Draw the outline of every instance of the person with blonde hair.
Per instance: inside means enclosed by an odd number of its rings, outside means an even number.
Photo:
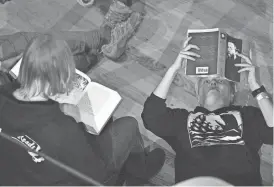
[[[114,120],[110,120],[103,131],[99,136],[94,136],[86,132],[83,123],[78,123],[71,117],[66,115],[62,112],[58,103],[50,99],[54,95],[62,93],[66,93],[71,90],[75,77],[75,64],[72,53],[67,43],[63,40],[57,39],[52,34],[42,34],[32,40],[29,44],[23,55],[22,63],[19,72],[18,81],[0,86],[0,145],[1,150],[0,159],[0,185],[18,185],[22,186],[33,185],[92,185],[67,171],[50,162],[49,158],[39,155],[38,153],[46,154],[60,163],[72,168],[81,174],[81,176],[87,176],[101,184],[106,185],[122,185],[125,180],[130,185],[137,185],[144,182],[158,173],[164,163],[165,157],[163,150],[159,149],[155,149],[150,152],[146,152],[138,126],[138,122],[132,117],[124,117]],[[18,144],[26,147],[31,150],[27,151],[8,139],[16,140]],[[4,133],[10,137],[9,139],[2,138]]]

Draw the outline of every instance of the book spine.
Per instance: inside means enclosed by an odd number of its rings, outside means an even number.
[[[227,33],[226,33],[222,30],[219,31],[218,44],[218,52],[217,69],[217,74],[222,77],[225,77],[225,65],[227,49]]]

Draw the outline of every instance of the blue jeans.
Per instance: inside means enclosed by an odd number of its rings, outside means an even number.
[[[114,121],[110,121],[99,136],[88,135],[93,148],[98,155],[103,159],[107,166],[109,171],[108,175],[108,179],[105,181],[105,185],[115,185],[118,177],[121,172],[125,172],[134,176],[142,178],[145,173],[146,168],[145,165],[145,156],[144,145],[143,140],[140,133],[137,120],[132,117],[123,117]]]

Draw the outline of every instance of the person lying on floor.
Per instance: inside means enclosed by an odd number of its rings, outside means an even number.
[[[184,42],[184,49],[180,53],[175,61],[167,71],[164,77],[158,86],[150,96],[146,100],[142,114],[142,118],[147,129],[166,140],[176,152],[175,167],[175,177],[176,183],[195,177],[204,176],[209,176],[216,177],[236,186],[241,186],[262,185],[262,181],[260,173],[260,158],[258,152],[263,144],[273,144],[273,106],[264,87],[259,85],[255,77],[255,68],[249,58],[241,54],[236,54],[240,57],[245,60],[246,63],[236,65],[244,68],[238,72],[248,71],[248,82],[253,95],[258,101],[259,108],[250,106],[237,106],[233,105],[235,90],[234,83],[220,77],[202,78],[198,81],[196,87],[199,105],[192,112],[185,109],[172,109],[166,106],[166,100],[167,94],[175,76],[178,71],[182,66],[182,61],[188,59],[194,60],[200,56],[195,52],[199,51],[199,46],[189,44],[190,38]]]
[[[108,11],[105,16],[102,24],[99,29],[95,29],[90,31],[54,31],[53,33],[58,38],[66,40],[73,54],[76,64],[76,68],[85,73],[86,73],[99,62],[98,61],[101,51],[104,56],[115,61],[125,52],[127,42],[142,21],[144,13],[144,5],[139,0],[135,0],[131,3],[125,2],[123,5],[123,0],[118,1],[114,1],[109,7]],[[18,32],[13,34],[0,36],[0,61],[4,61],[22,53],[31,39],[43,34],[44,33],[32,32]],[[3,65],[6,69],[10,69],[14,64],[7,64]]]
[[[138,123],[136,119],[132,117],[123,117],[114,121],[110,120],[101,134],[97,136],[87,133],[83,124],[77,122],[71,117],[66,115],[61,111],[59,103],[48,98],[53,95],[67,92],[72,88],[75,72],[75,63],[70,48],[64,40],[56,39],[53,35],[47,34],[43,34],[38,36],[32,40],[24,52],[22,62],[19,73],[18,81],[0,86],[0,133],[5,133],[22,144],[37,151],[41,151],[60,162],[95,180],[104,185],[121,185],[126,181],[127,185],[136,185],[147,184],[148,180],[159,172],[162,167],[165,160],[165,154],[163,150],[159,149],[155,149],[150,152],[145,151],[144,144],[138,127]],[[5,186],[12,185],[26,186],[31,185],[43,186],[52,185],[90,185],[52,164],[45,158],[37,156],[36,153],[28,152],[13,142],[7,140],[0,135],[0,146],[2,150],[0,156],[0,184]]]

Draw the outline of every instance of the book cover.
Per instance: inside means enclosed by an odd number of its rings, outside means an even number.
[[[64,114],[68,115],[74,118],[77,122],[81,122],[85,125],[87,132],[95,135],[99,135],[109,120],[120,103],[122,99],[119,93],[105,86],[95,82],[92,82],[88,76],[82,72],[76,69],[76,77],[72,91],[67,94],[62,94],[51,97],[50,99],[54,100],[60,103],[60,107]],[[18,78],[21,63],[23,59],[20,59],[10,71],[10,73],[14,78]]]
[[[237,64],[241,63],[241,58],[235,54],[238,53],[242,53],[242,40],[240,39],[235,38],[227,34],[226,37],[227,37],[226,42],[226,46],[227,52],[226,50],[225,68],[225,72],[224,77],[225,77],[229,80],[231,80],[236,82],[240,82],[240,73],[237,72],[242,68],[240,68],[235,66],[235,64]]]
[[[242,52],[242,39],[237,39],[229,35],[221,29],[217,28],[211,29],[194,29],[188,30],[187,35],[192,37],[189,43],[198,46],[200,50],[193,49],[192,51],[196,53],[200,54],[201,57],[196,59],[195,61],[187,60],[186,68],[185,71],[186,75],[190,76],[201,77],[205,77],[219,75],[231,81],[240,82],[240,74],[238,73],[239,67],[233,65],[237,63],[241,63],[241,59],[236,55],[236,51],[240,53]]]

